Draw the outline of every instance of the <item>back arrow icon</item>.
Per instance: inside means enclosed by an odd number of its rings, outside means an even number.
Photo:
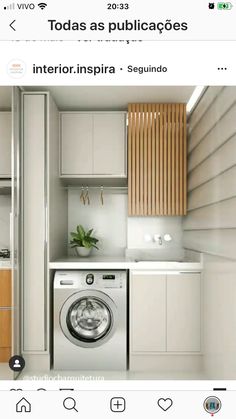
[[[14,24],[16,20],[14,20],[8,25],[10,26],[12,30],[16,31],[17,30],[13,27],[13,23]]]

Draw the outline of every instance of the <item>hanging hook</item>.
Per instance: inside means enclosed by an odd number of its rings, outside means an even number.
[[[103,189],[103,186],[101,186],[101,193],[100,194],[101,204],[104,205],[103,191],[104,187]]]
[[[85,198],[84,191],[84,187],[82,185],[81,189],[80,200],[85,206]]]
[[[85,200],[87,199],[87,204],[90,205],[89,190],[88,185],[86,189]]]

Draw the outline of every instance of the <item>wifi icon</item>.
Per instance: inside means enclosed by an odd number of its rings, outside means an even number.
[[[46,8],[47,4],[42,2],[38,4],[38,7],[42,10]]]

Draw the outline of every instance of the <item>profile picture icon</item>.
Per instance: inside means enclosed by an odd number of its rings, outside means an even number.
[[[215,414],[220,411],[221,407],[221,402],[219,398],[213,396],[206,398],[203,404],[204,408],[206,412],[213,416]]]
[[[215,8],[215,3],[209,3],[208,6],[208,8],[212,10],[213,9]]]
[[[11,357],[9,361],[9,365],[10,369],[16,372],[18,371],[19,372],[23,370],[25,366],[25,361],[23,357],[16,355],[12,357]]]

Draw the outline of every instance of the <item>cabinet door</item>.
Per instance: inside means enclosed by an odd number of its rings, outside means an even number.
[[[182,352],[199,352],[201,349],[201,325],[200,321],[201,303],[201,283],[200,274],[196,273],[182,273],[184,274],[171,275],[167,275],[167,351]]]
[[[101,175],[124,176],[126,175],[125,142],[125,114],[119,113],[94,114],[94,169],[93,171],[95,175]]]
[[[10,307],[11,305],[11,288],[12,290],[11,283],[11,270],[0,270],[0,307]]]
[[[77,176],[86,174],[90,176],[93,172],[93,118],[92,114],[67,113],[61,115],[61,174],[69,176]]]
[[[11,310],[7,309],[0,309],[0,347],[3,348],[7,348],[11,347]]]
[[[45,139],[46,123],[45,116],[47,113],[46,98],[44,94],[32,94],[24,93],[23,98],[23,131],[24,145],[22,154],[23,170],[22,189],[23,187],[22,202],[23,209],[22,224],[23,243],[21,251],[22,253],[23,275],[22,300],[23,313],[22,317],[23,327],[23,333],[22,346],[24,351],[44,351],[46,346],[45,337],[45,330],[47,311],[47,302],[45,293],[46,289],[46,255],[47,249],[46,245],[47,239],[45,226],[45,222],[47,215],[47,206],[45,186],[46,173],[45,160],[46,138]],[[37,228],[37,239],[35,239],[35,232]]]
[[[11,112],[0,112],[0,177],[11,177]]]
[[[166,351],[166,277],[165,275],[142,273],[132,273],[131,280],[131,351],[134,352],[153,352]]]

